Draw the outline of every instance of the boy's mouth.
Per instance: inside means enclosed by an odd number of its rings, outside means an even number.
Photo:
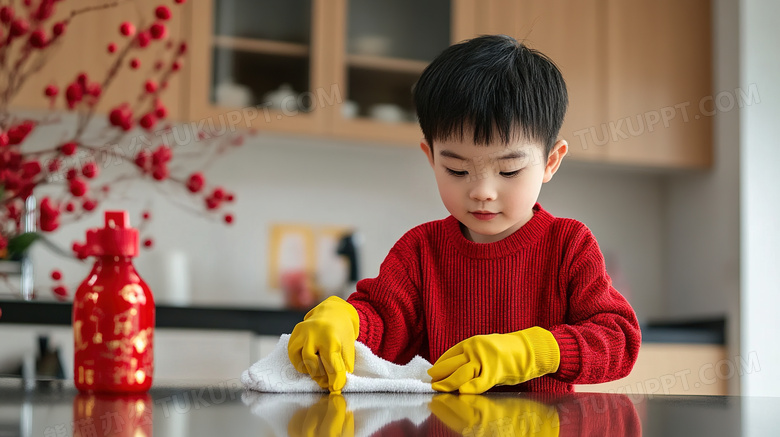
[[[480,220],[490,220],[497,216],[498,214],[499,213],[494,213],[487,211],[475,211],[470,213],[476,218]]]

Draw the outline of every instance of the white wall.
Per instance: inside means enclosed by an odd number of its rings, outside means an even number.
[[[166,302],[165,263],[172,250],[182,251],[188,255],[192,303],[275,307],[283,304],[279,293],[267,293],[267,226],[272,222],[285,221],[354,226],[366,237],[362,253],[362,277],[375,276],[383,259],[394,242],[406,231],[417,224],[446,216],[431,171],[423,154],[416,148],[397,148],[311,139],[261,135],[216,163],[207,174],[207,178],[234,190],[237,196],[235,225],[225,226],[217,220],[192,214],[176,206],[167,198],[158,194],[153,183],[139,182],[122,191],[122,202],[107,202],[103,207],[130,209],[132,222],[136,225],[149,197],[154,218],[148,230],[155,237],[155,250],[143,252],[135,264],[156,292],[160,302]],[[641,319],[659,316],[663,310],[662,257],[663,209],[661,182],[658,176],[594,169],[572,161],[565,163],[555,178],[543,187],[540,201],[552,214],[577,218],[590,226],[608,257],[616,261],[616,283],[628,296]],[[45,296],[53,282],[47,277],[53,266],[61,269],[69,286],[74,289],[88,271],[88,265],[63,259],[39,245],[33,253],[36,265],[36,282]],[[100,225],[102,218],[98,213],[85,220],[63,227],[52,236],[62,247],[70,247],[72,240],[83,240],[85,228]],[[126,171],[126,165],[105,172]]]
[[[780,348],[777,341],[780,336],[780,318],[776,315],[780,304],[780,248],[780,232],[778,228],[780,213],[780,175],[777,168],[780,163],[780,151],[775,130],[780,119],[780,86],[778,82],[780,67],[780,54],[777,44],[780,39],[780,29],[776,26],[780,19],[780,3],[773,0],[741,0],[740,5],[740,85],[759,84],[761,103],[743,108],[740,119],[741,127],[740,135],[741,253],[742,286],[741,299],[741,352],[743,356],[754,353],[760,364],[760,371],[748,372],[743,378],[742,394],[753,396],[780,396]],[[766,424],[770,417],[748,417],[748,424],[757,425],[753,420],[763,420]]]

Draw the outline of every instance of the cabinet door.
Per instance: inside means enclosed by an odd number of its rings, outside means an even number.
[[[599,125],[606,119],[606,66],[604,62],[605,42],[605,0],[586,0],[573,2],[569,0],[460,0],[464,17],[471,17],[471,21],[464,21],[460,28],[464,32],[459,36],[468,38],[483,34],[506,34],[543,53],[551,58],[561,71],[567,86],[569,105],[559,137],[567,140],[569,147],[569,158],[593,161],[603,160],[605,147],[596,147],[582,140],[583,135],[590,127]]]
[[[11,109],[49,109],[49,103],[43,92],[46,86],[54,82],[60,90],[55,109],[65,109],[64,95],[66,86],[74,80],[80,72],[86,72],[90,82],[104,82],[125,46],[131,42],[130,38],[120,35],[119,28],[122,22],[131,21],[139,31],[155,21],[155,9],[161,2],[149,0],[140,0],[133,2],[119,2],[113,7],[85,12],[74,17],[61,40],[58,44],[47,49],[48,60],[42,69],[28,78],[11,103]],[[153,78],[159,81],[170,64],[172,52],[177,48],[166,49],[167,41],[181,41],[185,14],[184,8],[171,2],[169,6],[173,18],[164,22],[167,28],[167,37],[162,40],[154,40],[144,49],[133,49],[125,59],[125,63],[118,66],[117,74],[103,91],[97,108],[98,112],[107,113],[110,108],[124,102],[130,103],[133,108],[151,108],[151,102],[145,106],[136,104],[138,97],[144,93],[144,85],[147,79]],[[168,110],[168,118],[174,120],[181,119],[181,99],[182,81],[180,72],[170,75],[165,89],[161,91],[160,98]],[[101,5],[93,0],[75,0],[57,3],[52,23],[69,16],[71,12]],[[139,69],[130,69],[129,63],[133,57],[140,61]],[[166,62],[162,70],[156,71],[154,65],[157,60]],[[112,42],[117,45],[117,52],[109,53],[107,47]]]
[[[711,69],[711,17],[709,0],[676,1],[672,0],[608,0],[607,52],[608,98],[608,122],[597,127],[594,131],[597,143],[606,144],[608,161],[623,164],[669,168],[708,167],[711,162],[712,139],[711,112],[712,100],[706,97],[712,94]]]
[[[223,124],[227,123],[231,129],[252,127],[262,131],[305,133],[322,133],[322,107],[340,98],[336,88],[325,84],[322,74],[327,62],[327,33],[330,32],[332,7],[324,0],[289,0],[282,2],[266,0],[199,0],[191,3],[191,27],[188,31],[192,45],[192,61],[188,72],[190,93],[186,96],[187,118],[193,121],[210,119]]]
[[[423,2],[411,0],[399,0],[391,2],[380,2],[365,0],[338,0],[331,3],[340,14],[333,27],[339,31],[334,35],[335,61],[330,72],[334,81],[343,91],[343,101],[329,109],[329,119],[333,134],[342,137],[415,146],[419,144],[422,135],[413,110],[411,90],[424,68],[443,50],[449,46],[453,38],[452,24],[453,14],[451,0],[427,0]]]

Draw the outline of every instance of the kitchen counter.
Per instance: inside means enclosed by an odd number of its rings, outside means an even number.
[[[106,435],[184,437],[249,435],[253,436],[354,435],[524,435],[565,436],[741,436],[746,419],[763,412],[780,411],[780,398],[748,398],[721,396],[652,396],[594,393],[581,393],[563,396],[498,393],[481,395],[425,394],[349,394],[329,396],[325,394],[264,394],[245,391],[238,380],[227,380],[217,384],[203,385],[196,382],[156,381],[149,394],[114,396],[79,393],[69,382],[40,380],[34,381],[0,377],[0,435],[37,436],[102,436]],[[767,420],[768,426],[755,435],[776,435],[779,429],[777,420]]]
[[[160,328],[176,328],[250,331],[258,335],[276,336],[291,332],[295,325],[303,319],[307,311],[259,308],[207,306],[176,306],[156,305],[156,326]],[[663,320],[651,321],[642,325],[643,342],[652,343],[725,344],[725,317],[717,317],[706,320]],[[47,302],[28,302],[17,300],[0,300],[1,317],[0,326],[5,323],[52,325],[71,325],[71,303]]]

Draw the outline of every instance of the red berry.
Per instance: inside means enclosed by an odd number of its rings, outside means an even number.
[[[164,145],[160,145],[155,151],[152,156],[153,164],[157,165],[162,164],[169,162],[172,158],[172,153],[170,148]]]
[[[151,248],[153,245],[153,240],[150,238],[148,238],[143,241],[143,243],[144,247],[149,248]]]
[[[73,202],[67,202],[65,206],[65,211],[69,212],[73,212],[75,210],[75,206]]]
[[[187,187],[192,193],[196,193],[202,190],[205,183],[205,179],[202,173],[197,172],[192,174],[191,174],[189,178],[187,183]]]
[[[213,210],[219,208],[220,204],[220,200],[213,197],[208,197],[205,199],[206,207],[209,210]]]
[[[186,42],[181,42],[179,46],[179,54],[185,54],[187,50],[188,47]]]
[[[40,29],[36,30],[30,35],[29,42],[31,46],[39,49],[44,48],[48,45],[48,38],[44,31]]]
[[[39,161],[35,160],[31,160],[26,162],[22,164],[22,174],[25,179],[29,179],[33,178],[38,175],[42,171],[42,167]]]
[[[225,192],[223,188],[219,187],[215,188],[211,196],[218,200],[223,200],[225,197]]]
[[[139,59],[137,58],[133,58],[130,62],[130,67],[133,69],[137,69],[139,68],[141,64]]]
[[[12,22],[10,32],[11,37],[18,37],[24,35],[29,29],[29,24],[25,19],[21,18],[17,18]]]
[[[173,0],[176,2],[174,3],[181,4],[185,3],[185,1],[187,0]]]
[[[127,36],[131,36],[135,34],[135,27],[132,23],[128,22],[123,22],[120,26],[119,30],[122,35]]]
[[[48,97],[56,97],[58,94],[59,90],[57,86],[55,85],[48,85],[45,89],[45,95]]]
[[[74,142],[67,142],[60,146],[60,150],[64,155],[69,156],[75,154],[78,146],[78,143]]]
[[[148,46],[151,41],[152,37],[149,31],[142,31],[138,33],[137,38],[138,43],[139,47],[144,48]]]
[[[165,179],[169,176],[169,171],[166,165],[161,165],[154,168],[152,175],[154,179],[161,181]]]
[[[146,114],[139,120],[139,124],[145,129],[149,130],[153,128],[156,124],[157,120],[152,112]]]
[[[117,45],[114,43],[112,42],[108,44],[107,49],[109,53],[115,53],[117,49]]]
[[[66,22],[62,21],[55,23],[52,29],[52,32],[55,37],[58,37],[62,35],[66,30]]]
[[[77,197],[81,197],[88,191],[88,187],[87,183],[80,178],[76,177],[71,180],[69,186],[70,192],[73,196]]]
[[[143,210],[142,215],[143,220],[149,220],[151,217],[151,213],[148,211],[144,211]]]
[[[155,116],[159,119],[164,119],[167,115],[167,109],[164,105],[159,105],[155,110]]]
[[[82,208],[86,211],[91,211],[95,209],[97,205],[97,202],[91,199],[85,199],[82,204]]]
[[[13,20],[14,15],[14,11],[12,7],[8,6],[3,6],[0,10],[0,22],[7,24]]]
[[[228,202],[233,202],[235,199],[235,195],[232,193],[231,193],[227,195],[225,199]]]
[[[51,278],[56,281],[58,281],[62,278],[62,274],[60,271],[55,269],[51,271]]]
[[[68,292],[67,288],[63,285],[59,285],[52,288],[52,292],[59,298],[65,298],[68,296]]]
[[[154,67],[155,70],[158,71],[162,69],[164,65],[164,62],[160,60],[159,60],[155,62]]]
[[[78,173],[75,168],[72,168],[68,170],[66,174],[66,179],[70,181],[71,180],[75,179],[78,175]]]
[[[174,61],[172,64],[172,71],[179,71],[181,68],[181,63],[178,61]]]
[[[82,173],[86,178],[91,179],[95,178],[98,174],[99,173],[99,169],[96,163],[94,162],[89,162],[85,164],[84,165],[82,169]]]
[[[157,89],[157,83],[153,80],[151,79],[146,81],[145,86],[145,90],[149,93],[154,93]]]
[[[135,159],[135,164],[140,168],[146,170],[151,160],[151,152],[147,149],[142,149],[137,155]]]
[[[169,8],[165,6],[159,6],[155,9],[155,13],[156,17],[162,20],[169,20],[171,17],[171,13]]]
[[[167,29],[165,25],[161,23],[155,23],[150,26],[149,31],[153,39],[157,40],[165,38],[167,34]]]
[[[234,220],[234,218],[232,214],[225,214],[224,219],[224,220],[227,224],[231,224]]]
[[[54,159],[50,160],[47,166],[48,170],[50,173],[54,173],[58,171],[60,167],[61,161],[57,158],[52,158]]]

